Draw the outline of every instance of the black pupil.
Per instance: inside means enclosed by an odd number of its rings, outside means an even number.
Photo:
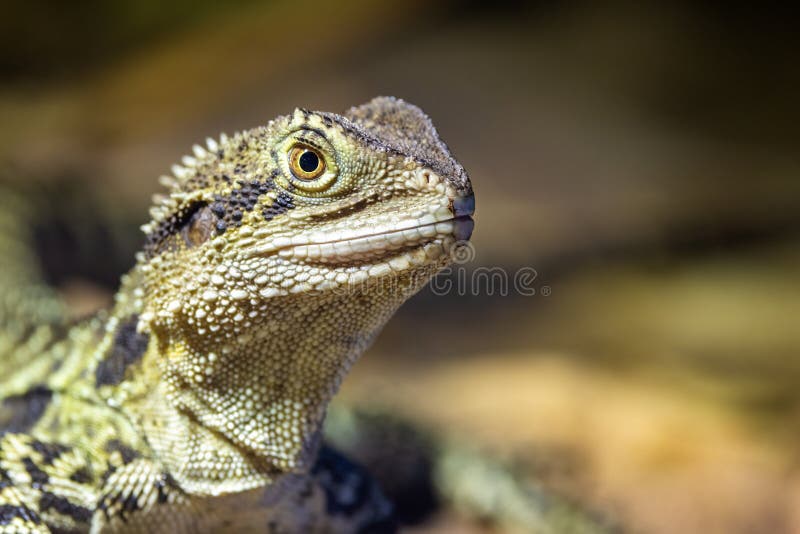
[[[298,162],[299,166],[304,172],[309,173],[316,171],[319,165],[319,158],[313,151],[306,150],[299,158]]]

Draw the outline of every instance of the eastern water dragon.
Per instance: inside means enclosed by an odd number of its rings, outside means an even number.
[[[471,236],[474,198],[470,181],[421,109],[397,99],[382,97],[340,115],[299,109],[264,126],[200,145],[162,180],[167,192],[156,196],[135,266],[123,278],[111,309],[69,325],[56,293],[41,282],[25,235],[30,233],[23,203],[6,194],[0,215],[0,439],[0,532],[391,532],[391,507],[365,471],[322,442],[320,430],[328,404],[346,373],[398,307],[450,261],[455,245]]]

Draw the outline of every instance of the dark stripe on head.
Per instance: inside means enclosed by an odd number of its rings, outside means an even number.
[[[193,220],[200,210],[206,207],[205,202],[199,202],[190,205],[175,213],[159,223],[153,231],[147,235],[144,247],[144,253],[148,259],[158,254],[168,251],[177,249],[179,244],[176,238]]]
[[[134,314],[123,321],[118,325],[113,343],[103,360],[99,362],[95,372],[95,378],[97,386],[106,385],[117,385],[123,380],[127,369],[141,359],[147,348],[149,340],[149,335],[137,332],[138,315]]]
[[[214,213],[226,228],[232,226],[236,227],[241,226],[244,214],[251,211],[258,205],[260,196],[274,189],[274,183],[271,178],[265,181],[260,179],[251,180],[251,182],[237,181],[238,187],[232,189],[228,195],[215,195],[215,201],[211,206]]]
[[[161,221],[151,233],[147,235],[144,248],[145,256],[149,258],[164,252],[178,250],[182,245],[177,236],[181,235],[184,246],[191,248],[225,232],[228,228],[241,226],[244,214],[253,210],[258,204],[260,196],[275,188],[272,178],[265,180],[259,178],[249,181],[237,180],[232,190],[226,195],[215,195],[214,200],[211,204],[200,202],[191,205]],[[224,174],[225,179],[230,183],[230,178]],[[241,168],[238,173],[244,172]]]
[[[0,403],[0,433],[6,432],[21,433],[29,431],[42,416],[50,402],[53,394],[51,390],[42,385],[38,385],[21,395],[10,396]]]
[[[282,191],[279,193],[272,206],[263,209],[263,214],[266,220],[269,221],[295,207],[293,199],[288,193]]]

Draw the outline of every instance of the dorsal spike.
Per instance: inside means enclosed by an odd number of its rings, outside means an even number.
[[[163,175],[158,178],[158,181],[161,185],[170,189],[174,189],[178,187],[179,183],[175,179],[173,176]]]
[[[205,158],[207,154],[207,152],[204,148],[197,144],[195,144],[192,148],[194,155],[199,159]]]
[[[172,172],[175,177],[182,181],[188,178],[192,174],[190,170],[176,164],[171,167]]]
[[[164,214],[163,209],[159,206],[154,206],[150,208],[149,213],[150,216],[153,221],[158,221],[162,218]]]
[[[177,206],[177,202],[170,195],[158,194],[153,194],[152,199],[153,203],[159,206],[168,211],[175,209]]]

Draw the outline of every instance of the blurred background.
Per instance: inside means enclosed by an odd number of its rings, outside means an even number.
[[[495,457],[508,459],[548,494],[575,504],[627,531],[655,533],[800,533],[800,84],[798,20],[790,9],[772,5],[608,2],[562,2],[285,1],[139,0],[66,2],[35,0],[5,4],[0,29],[0,161],[9,178],[47,191],[51,200],[39,239],[47,271],[79,316],[107,303],[121,273],[131,266],[156,180],[203,138],[259,125],[298,106],[337,112],[381,94],[396,95],[423,107],[472,177],[477,199],[474,259],[450,274],[470,276],[478,267],[497,267],[510,274],[535,271],[533,296],[478,287],[464,294],[423,291],[401,310],[345,383],[339,403],[377,403]],[[502,532],[501,528],[462,511],[440,509],[415,526],[417,532]]]

